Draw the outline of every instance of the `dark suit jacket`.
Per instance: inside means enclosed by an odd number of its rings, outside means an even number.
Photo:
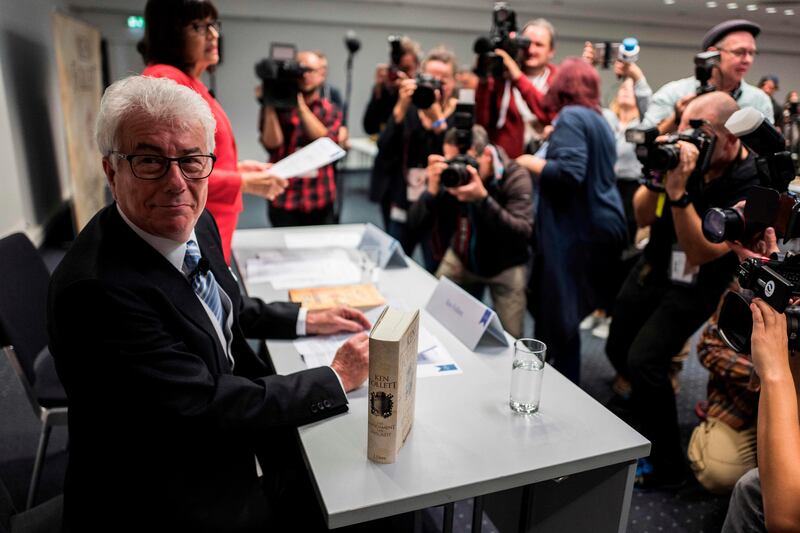
[[[268,530],[272,512],[255,472],[254,452],[283,437],[290,428],[346,411],[346,398],[333,371],[325,367],[283,376],[267,376],[267,368],[248,346],[244,335],[264,336],[282,329],[285,337],[292,334],[297,313],[294,307],[276,310],[259,301],[243,302],[237,285],[224,262],[216,225],[206,211],[195,228],[202,255],[209,259],[214,276],[232,300],[234,312],[232,350],[236,364],[233,373],[203,307],[184,276],[125,224],[114,205],[101,210],[85,227],[53,275],[49,299],[50,346],[69,399],[69,460],[65,491],[65,522],[72,531],[170,530],[175,531],[213,531]],[[276,465],[262,464],[266,474]]]

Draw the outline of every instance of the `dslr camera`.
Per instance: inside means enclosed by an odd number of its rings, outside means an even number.
[[[404,55],[402,45],[402,41],[405,36],[400,34],[390,34],[387,39],[390,47],[390,58],[387,76],[388,80],[393,83],[399,78],[399,73],[402,69],[400,67],[401,60]]]
[[[471,166],[477,169],[478,165],[477,161],[467,153],[472,146],[472,128],[474,124],[474,90],[460,89],[459,94],[459,100],[453,115],[453,120],[456,142],[460,154],[453,158],[445,161],[448,167],[441,172],[440,181],[444,188],[454,188],[462,186],[470,182],[470,175],[466,167]]]
[[[716,87],[709,83],[713,69],[720,64],[720,51],[706,51],[697,54],[694,58],[695,70],[695,78],[700,82],[700,86],[695,94],[700,95],[715,91]]]
[[[419,109],[427,109],[431,107],[436,100],[436,91],[442,92],[442,81],[435,77],[424,73],[419,73],[416,77],[417,86],[412,96],[412,103]]]
[[[636,153],[638,160],[642,163],[644,176],[643,184],[652,190],[664,191],[664,179],[666,172],[677,167],[680,160],[680,149],[676,142],[685,141],[696,146],[699,152],[698,160],[694,170],[689,179],[690,183],[704,175],[709,167],[716,142],[716,136],[709,134],[700,127],[706,122],[702,119],[691,119],[690,128],[675,134],[670,135],[660,141],[655,140],[660,136],[657,128],[631,128],[626,131],[626,141],[636,144]]]
[[[489,76],[497,78],[502,76],[504,69],[502,58],[495,54],[494,50],[499,48],[508,53],[512,58],[516,58],[520,52],[526,50],[530,45],[530,39],[516,34],[518,30],[515,12],[509,8],[506,2],[495,2],[493,7],[492,24],[489,34],[476,39],[473,46],[473,50],[478,56],[475,73],[483,79]],[[515,38],[510,36],[511,32],[515,32]]]
[[[791,154],[786,150],[784,136],[755,108],[744,108],[731,115],[725,126],[732,133],[737,136],[748,149],[755,154],[760,186],[753,187],[747,192],[745,208],[711,208],[703,215],[703,233],[710,242],[737,241],[747,243],[760,234],[768,227],[773,227],[778,236],[782,236],[784,244],[794,238],[800,237],[800,200],[792,193],[788,192],[788,184],[794,177],[794,169]]]
[[[262,80],[262,104],[272,106],[279,109],[289,109],[297,106],[297,95],[299,91],[299,80],[308,69],[300,65],[296,60],[296,47],[292,44],[270,43],[270,57],[259,61],[255,66],[256,75]]]

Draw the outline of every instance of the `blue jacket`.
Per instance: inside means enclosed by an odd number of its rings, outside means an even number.
[[[600,113],[584,106],[567,106],[560,111],[550,138],[546,163],[538,180],[539,200],[534,223],[534,267],[531,280],[531,304],[538,332],[547,330],[551,335],[570,337],[576,333],[579,321],[597,306],[599,284],[609,282],[598,274],[605,272],[624,246],[627,232],[621,198],[615,184],[614,166],[616,158],[615,140],[608,124]]]

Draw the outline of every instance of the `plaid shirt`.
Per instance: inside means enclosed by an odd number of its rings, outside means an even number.
[[[321,167],[316,178],[289,179],[289,184],[284,193],[271,202],[270,206],[284,210],[308,212],[324,208],[335,202],[336,192],[334,177],[334,164]],[[276,111],[284,137],[284,144],[271,153],[271,161],[276,162],[289,155],[311,142],[304,129],[297,108]],[[341,110],[325,98],[318,98],[309,104],[311,110],[327,129],[327,136],[337,143],[342,118]]]
[[[700,363],[710,371],[708,386],[708,416],[718,418],[735,430],[741,430],[751,426],[756,420],[759,392],[759,388],[753,380],[754,368],[752,361],[748,356],[736,352],[727,346],[720,338],[718,334],[717,315],[715,314],[701,334],[697,349]]]

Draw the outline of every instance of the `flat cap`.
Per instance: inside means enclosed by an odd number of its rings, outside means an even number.
[[[775,89],[779,89],[779,78],[777,75],[773,74],[769,74],[764,76],[759,80],[758,87],[761,87],[767,81],[772,81],[775,87]]]
[[[702,50],[706,50],[710,47],[715,45],[726,36],[732,32],[743,31],[751,33],[755,39],[759,34],[762,28],[757,24],[743,19],[726,20],[718,24],[709,30],[704,36],[702,42]]]

